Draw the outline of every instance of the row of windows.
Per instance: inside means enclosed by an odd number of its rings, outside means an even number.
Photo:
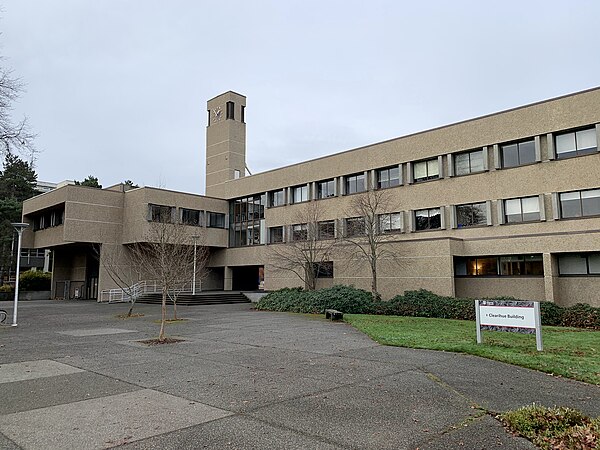
[[[206,211],[184,208],[179,208],[163,205],[149,204],[148,211],[148,220],[152,222],[167,223],[180,223],[192,226],[204,226],[212,228],[226,228],[225,219],[225,214],[221,213]],[[177,217],[177,210],[180,212]]]
[[[463,257],[454,257],[455,276],[459,277],[464,276],[544,276],[542,254],[530,254],[528,255],[493,256]],[[575,253],[573,254],[561,254],[557,256],[559,276],[600,276],[600,253]]]
[[[33,230],[36,231],[57,226],[62,225],[64,221],[64,205],[63,208],[46,211],[39,215],[33,217]]]
[[[593,127],[566,133],[559,134],[554,137],[555,157],[560,159],[589,154],[597,152],[597,128]],[[510,168],[530,164],[539,160],[538,152],[535,139],[528,139],[499,146],[499,168]],[[451,168],[451,175],[459,176],[482,172],[487,169],[487,153],[482,148],[452,155]],[[411,163],[409,178],[416,183],[441,178],[440,158],[437,157]],[[375,189],[382,189],[401,185],[401,171],[400,166],[396,165],[375,170]],[[347,195],[367,191],[367,179],[365,171],[343,177],[343,193]],[[316,199],[328,198],[338,195],[335,184],[336,180],[331,179],[316,182]],[[297,203],[309,200],[309,188],[308,184],[300,186],[293,187],[289,203]],[[269,192],[269,206],[280,206],[286,204],[285,189]]]
[[[494,256],[472,257],[454,257],[455,276],[543,276],[543,258],[541,254],[531,254],[528,255]]]
[[[600,215],[600,189],[593,189],[559,194],[561,217],[566,218]],[[504,214],[502,223],[516,223],[541,221],[540,196],[532,196],[522,198],[502,200]],[[452,227],[461,228],[490,225],[490,205],[486,202],[454,205],[455,218]],[[414,231],[434,230],[443,228],[442,219],[442,208],[431,208],[413,211]],[[403,219],[401,211],[379,215],[378,233],[385,233],[402,231]],[[345,236],[357,236],[365,233],[363,218],[356,217],[344,219],[345,229]],[[335,221],[325,221],[318,224],[327,227],[327,231],[317,229],[313,235],[320,239],[334,238]],[[306,224],[292,226],[292,240],[298,240],[307,239],[310,231]],[[270,228],[271,232],[277,235],[271,235],[270,243],[283,242],[283,227]]]

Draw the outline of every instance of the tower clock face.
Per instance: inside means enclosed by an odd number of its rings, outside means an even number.
[[[222,112],[221,107],[217,107],[212,111],[213,115],[213,119],[216,123],[216,121],[220,121],[222,117]]]

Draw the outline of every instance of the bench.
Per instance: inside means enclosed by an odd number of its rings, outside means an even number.
[[[332,309],[326,309],[325,312],[325,318],[333,321],[336,320],[342,320],[343,318],[343,313],[339,311]]]

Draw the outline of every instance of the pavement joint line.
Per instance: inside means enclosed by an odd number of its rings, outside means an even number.
[[[18,445],[17,444],[16,442],[1,432],[0,431],[0,436],[4,437],[2,438],[4,439],[12,444],[18,449],[22,449],[22,447]]]
[[[464,427],[468,427],[469,425],[481,420],[488,414],[484,411],[479,411],[479,413],[475,415],[470,415],[460,422],[448,426],[446,429],[442,430],[435,435],[419,443],[416,447],[417,449],[426,444],[431,444],[442,439],[445,435],[460,431]]]
[[[463,393],[459,391],[444,381],[439,377],[431,372],[423,371],[428,378],[434,382],[438,384],[443,388],[457,395],[467,401],[471,406],[474,409],[482,411],[486,413],[489,411],[484,408],[473,400]]]

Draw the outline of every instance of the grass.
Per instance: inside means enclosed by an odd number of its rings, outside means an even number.
[[[600,385],[600,331],[587,330],[575,328],[545,326],[542,331],[544,352],[537,352],[536,347],[535,336],[512,333],[483,331],[483,343],[478,345],[476,341],[475,323],[471,321],[410,317],[346,314],[344,320],[379,343],[386,345],[464,353],[483,357],[593,384]]]
[[[600,418],[591,419],[579,411],[564,407],[546,408],[535,404],[499,415],[498,418],[513,432],[528,439],[542,449],[590,449],[597,448],[597,444],[600,444]]]

